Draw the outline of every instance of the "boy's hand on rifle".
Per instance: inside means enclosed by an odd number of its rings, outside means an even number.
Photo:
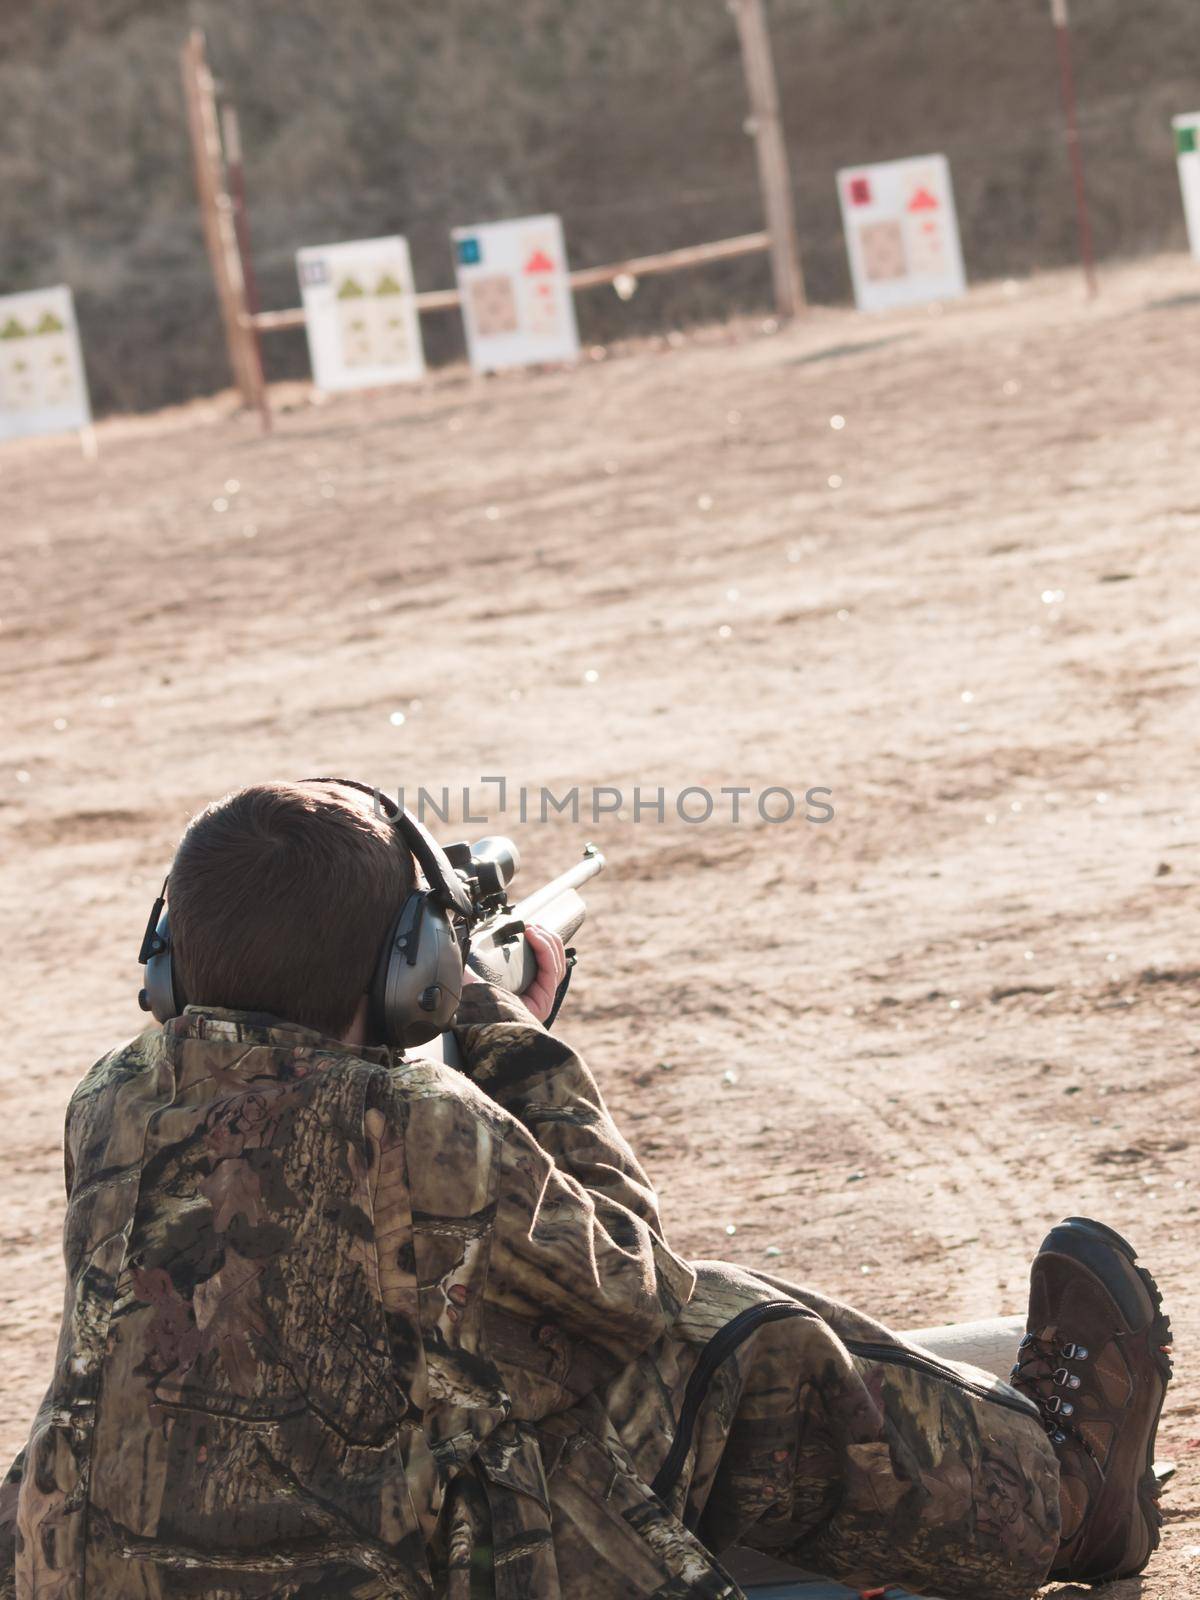
[[[536,976],[519,998],[539,1022],[544,1022],[553,1009],[558,990],[568,971],[564,943],[560,936],[533,924],[527,924],[526,937],[537,958],[538,966]]]
[[[543,1022],[551,1013],[558,990],[567,972],[567,964],[563,940],[556,934],[533,924],[527,924],[525,931],[528,942],[537,959],[538,967],[534,979],[518,998],[537,1021]],[[484,981],[468,966],[464,972],[464,986]]]

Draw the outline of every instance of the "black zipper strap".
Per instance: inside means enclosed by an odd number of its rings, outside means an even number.
[[[740,1344],[762,1324],[791,1315],[800,1315],[816,1320],[816,1313],[794,1299],[757,1303],[745,1308],[720,1329],[705,1345],[687,1383],[675,1435],[668,1453],[651,1486],[652,1492],[664,1500],[675,1488],[689,1453],[699,1412],[715,1372]]]
[[[959,1389],[974,1398],[1002,1406],[1040,1423],[1040,1414],[1035,1404],[997,1380],[995,1386],[973,1381],[951,1366],[908,1346],[843,1339],[843,1344],[851,1354],[872,1362],[905,1366]]]
[[[817,1313],[796,1300],[761,1302],[745,1308],[727,1323],[706,1343],[687,1383],[676,1430],[670,1449],[651,1485],[652,1492],[663,1500],[675,1489],[691,1448],[697,1418],[715,1372],[740,1344],[764,1323],[795,1314],[820,1321]],[[842,1343],[852,1355],[876,1363],[905,1366],[959,1389],[975,1399],[997,1404],[1041,1424],[1036,1405],[999,1383],[994,1387],[971,1380],[954,1368],[908,1346],[844,1339]]]

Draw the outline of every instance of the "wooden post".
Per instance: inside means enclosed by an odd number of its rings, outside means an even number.
[[[776,306],[780,317],[791,318],[804,310],[805,298],[787,153],[783,134],[770,39],[761,0],[727,0],[737,24],[749,99],[766,223],[771,241],[771,265]]]
[[[263,366],[261,336],[255,321],[260,308],[260,303],[253,263],[239,121],[235,106],[228,101],[223,104],[221,122],[229,187],[232,199],[235,234],[244,287],[244,300],[250,326],[248,332],[263,430],[269,432],[271,428],[271,413]]]
[[[1097,290],[1093,241],[1084,178],[1083,161],[1078,128],[1076,100],[1072,65],[1067,0],[1051,0],[1051,15],[1056,35],[1060,73],[1061,91],[1066,122],[1066,136],[1071,163],[1080,253],[1089,297],[1095,297]]]
[[[246,406],[259,406],[262,378],[249,326],[244,281],[236,238],[232,203],[224,185],[220,136],[213,80],[206,59],[203,34],[194,30],[182,50],[181,64],[202,226],[217,294],[233,378]]]

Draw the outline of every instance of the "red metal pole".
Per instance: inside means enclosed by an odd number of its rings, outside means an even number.
[[[1056,36],[1060,69],[1061,89],[1066,122],[1066,138],[1071,161],[1080,252],[1089,298],[1097,295],[1097,285],[1093,241],[1084,178],[1083,161],[1078,128],[1076,100],[1069,33],[1068,0],[1051,0],[1051,10]]]
[[[228,181],[233,208],[234,231],[242,269],[246,308],[251,318],[257,315],[260,305],[252,257],[239,123],[235,107],[228,102],[222,107],[222,129]],[[259,408],[264,432],[271,431],[272,419],[263,363],[261,334],[255,325],[251,331],[258,371]]]

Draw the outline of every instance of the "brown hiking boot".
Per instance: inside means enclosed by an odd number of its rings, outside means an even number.
[[[1012,1374],[1013,1385],[1038,1405],[1060,1463],[1063,1526],[1059,1551],[1047,1578],[1096,1583],[1141,1572],[1159,1542],[1158,1484],[1153,1471],[1155,1434],[1171,1369],[1167,1351],[1172,1339],[1157,1287],[1149,1272],[1135,1266],[1136,1252],[1118,1233],[1091,1219],[1070,1217],[1049,1232],[1033,1262],[1028,1326]]]

